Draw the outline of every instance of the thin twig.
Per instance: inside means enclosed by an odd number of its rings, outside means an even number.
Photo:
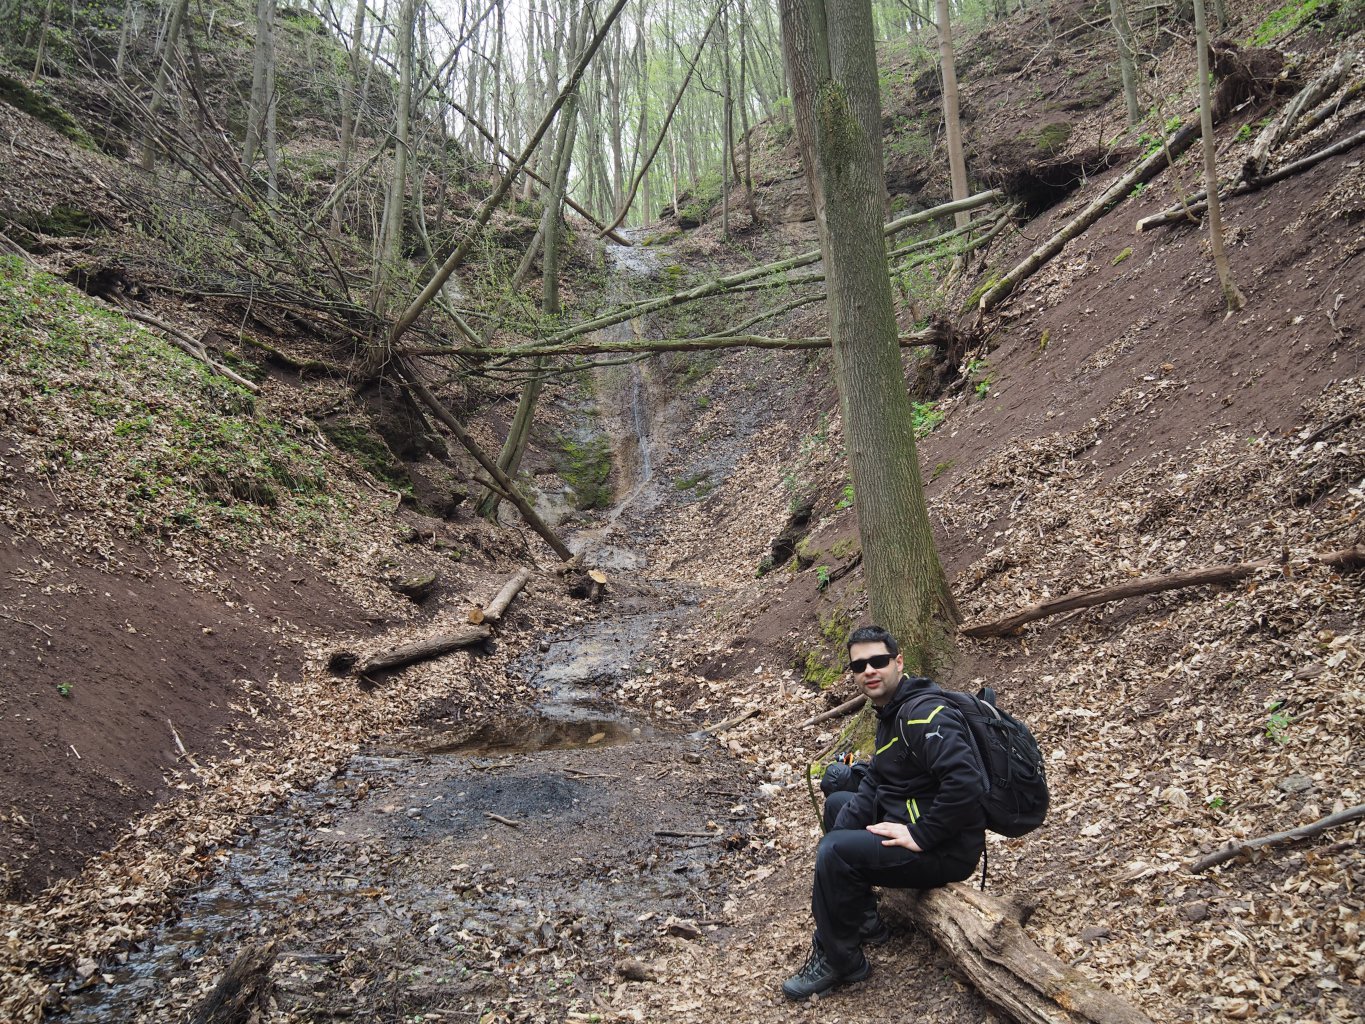
[[[492,820],[511,827],[521,827],[524,823],[516,820],[510,819],[492,812],[486,812],[486,816]]]

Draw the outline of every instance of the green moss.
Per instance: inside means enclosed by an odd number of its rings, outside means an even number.
[[[411,482],[407,473],[383,439],[363,422],[348,419],[320,423],[321,430],[337,448],[355,457],[370,474],[400,488],[409,486]]]
[[[612,453],[610,441],[605,435],[594,435],[585,440],[579,440],[567,434],[560,434],[556,439],[559,452],[555,460],[557,471],[573,493],[572,504],[579,509],[604,508],[609,506],[614,496],[608,482],[612,467]]]
[[[1034,140],[1037,147],[1045,153],[1052,154],[1057,152],[1064,148],[1071,136],[1073,127],[1069,121],[1057,121],[1042,126],[1034,133]]]
[[[935,480],[952,468],[954,462],[950,460],[937,463],[934,468],[930,476],[931,481]]]
[[[803,681],[825,690],[840,681],[843,675],[842,664],[831,664],[827,656],[817,651],[808,651],[802,657],[801,667]]]
[[[858,550],[859,544],[857,537],[850,537],[838,542],[831,546],[830,551],[831,555],[840,559],[846,558]]]
[[[1133,251],[1131,246],[1125,248],[1114,257],[1111,265],[1117,266],[1132,256]]]
[[[20,80],[0,71],[0,101],[4,101],[52,128],[74,142],[86,148],[94,148],[91,138],[71,116],[51,99],[41,93],[30,88]]]

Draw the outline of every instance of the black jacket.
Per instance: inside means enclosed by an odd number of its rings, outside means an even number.
[[[929,679],[903,676],[891,700],[877,711],[876,745],[869,771],[856,794],[841,811],[835,823],[835,829],[862,828],[875,822],[890,821],[906,824],[917,845],[926,851],[945,845],[984,845],[985,818],[981,805],[985,779],[966,722],[951,702],[933,697],[942,690]]]

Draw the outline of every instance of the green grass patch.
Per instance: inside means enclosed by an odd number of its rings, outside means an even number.
[[[1325,14],[1334,7],[1332,0],[1289,0],[1291,1],[1270,12],[1264,20],[1255,28],[1247,39],[1246,44],[1252,46],[1265,46],[1273,41],[1293,32],[1321,8]]]
[[[130,525],[135,532],[161,533],[252,526],[271,516],[298,514],[332,502],[320,452],[309,443],[310,433],[272,421],[258,411],[254,396],[115,312],[97,305],[77,290],[12,258],[0,259],[0,387],[7,416],[20,427],[24,459],[56,489],[65,488],[77,502]]]

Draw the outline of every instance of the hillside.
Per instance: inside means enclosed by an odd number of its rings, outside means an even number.
[[[91,148],[98,86],[69,78],[49,96],[75,120],[0,101],[5,256],[0,258],[0,640],[10,655],[0,725],[7,796],[0,839],[6,1020],[162,1020],[182,1016],[260,936],[275,936],[262,1019],[529,1020],[886,1020],[887,999],[914,992],[917,1014],[966,1024],[993,1012],[899,916],[870,981],[797,1009],[776,987],[806,954],[815,824],[802,775],[845,723],[799,724],[848,697],[842,640],[866,615],[857,527],[828,352],[670,353],[553,385],[524,466],[543,516],[609,579],[601,599],[506,508],[497,526],[471,512],[479,469],[396,386],[355,386],[334,322],[184,286],[205,277],[179,244],[195,232],[164,212],[190,194],[150,183],[116,142]],[[1101,10],[1060,2],[1019,11],[958,41],[969,167],[1021,204],[1009,229],[940,287],[946,259],[897,278],[904,324],[949,323],[952,352],[906,356],[907,383],[925,416],[920,456],[940,552],[969,625],[1072,592],[1229,563],[1267,562],[1235,583],[1170,590],[1037,621],[1002,639],[962,639],[944,682],[965,690],[989,682],[1043,740],[1054,799],[1048,826],[1021,841],[990,837],[989,890],[1029,906],[1028,936],[1158,1020],[1346,1021],[1364,1017],[1362,821],[1201,872],[1192,863],[1230,841],[1280,832],[1365,803],[1365,595],[1358,560],[1331,568],[1312,558],[1361,544],[1365,176],[1358,147],[1223,207],[1232,264],[1249,305],[1227,317],[1201,226],[1133,227],[1200,186],[1194,151],[1116,206],[988,315],[975,308],[983,289],[1085,206],[1195,105],[1193,54],[1174,29],[1148,61],[1161,106],[1144,130],[1128,131]],[[723,239],[713,195],[650,228],[629,259],[606,262],[580,230],[564,283],[584,311],[670,291],[818,246],[791,131],[774,122],[754,129],[759,219]],[[1341,54],[1361,51],[1363,7],[1347,2],[1242,11],[1226,37],[1283,54],[1286,75],[1222,118],[1219,168],[1237,169],[1264,121]],[[933,61],[920,44],[882,52],[889,204],[899,213],[948,200]],[[523,565],[534,573],[488,644],[359,682],[327,667],[336,650],[371,652],[459,626]],[[495,451],[516,404],[515,378],[439,382],[479,443]],[[645,337],[711,334],[759,313],[769,301],[750,294],[654,315],[633,329]],[[1361,131],[1359,62],[1317,125],[1275,154],[1280,165]],[[491,263],[515,256],[530,219],[516,211],[496,218]],[[827,331],[820,303],[761,328],[797,338]],[[753,712],[715,737],[690,732]]]

